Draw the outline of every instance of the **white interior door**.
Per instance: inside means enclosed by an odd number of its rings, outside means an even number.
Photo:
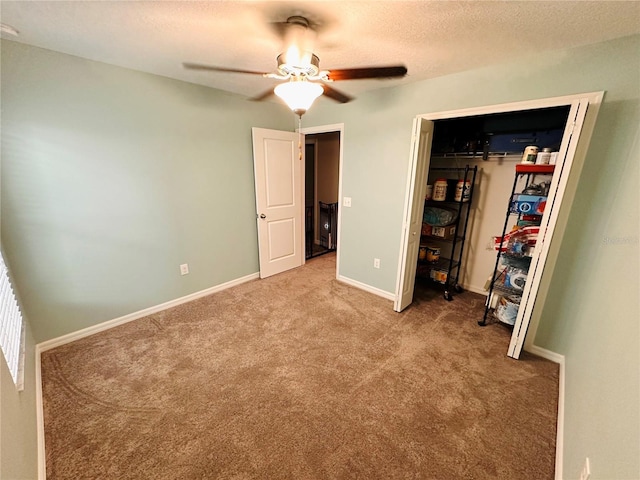
[[[302,265],[304,260],[304,196],[302,178],[304,155],[299,152],[300,133],[252,128],[253,146],[260,271],[260,277],[264,278]]]
[[[572,103],[557,161],[536,245],[529,269],[521,300],[521,304],[516,319],[507,355],[515,359],[519,358],[529,326],[550,247],[567,183],[589,103],[586,98]]]
[[[426,187],[434,125],[434,122],[421,118],[414,119],[413,129],[410,167],[407,183],[407,196],[405,201],[404,224],[394,307],[395,311],[400,312],[412,303],[414,291],[417,263],[424,210]]]

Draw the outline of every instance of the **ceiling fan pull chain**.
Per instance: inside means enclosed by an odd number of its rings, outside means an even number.
[[[299,159],[301,162],[303,158],[302,143],[302,137],[303,135],[301,131],[301,115],[299,115],[298,120],[299,140]]]

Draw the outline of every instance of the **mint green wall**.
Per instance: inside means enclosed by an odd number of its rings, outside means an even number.
[[[567,475],[578,470],[587,455],[591,458],[593,478],[640,479],[640,311],[638,301],[640,289],[639,274],[640,220],[639,170],[640,154],[640,49],[636,44],[634,57],[626,57],[627,65],[604,65],[610,75],[604,104],[600,111],[597,124],[570,214],[564,241],[550,286],[551,293],[545,304],[535,343],[565,355],[567,402],[565,413],[565,441],[572,448],[577,439],[581,449],[571,448],[566,454]]]
[[[303,126],[344,123],[342,179],[342,196],[352,198],[352,207],[341,207],[340,256],[340,275],[363,283],[389,293],[394,293],[401,233],[403,205],[413,118],[415,114],[407,111],[407,106],[404,102],[402,89],[388,89],[378,94],[361,95],[352,104],[338,105],[324,98],[319,99],[303,119]],[[373,258],[380,258],[380,269],[373,269]]]
[[[573,204],[562,207],[569,220],[559,252],[560,256],[543,310],[535,344],[566,356],[566,383],[563,479],[577,479],[586,455],[591,458],[593,479],[640,479],[640,393],[638,309],[638,180],[640,104],[640,35],[589,46],[526,58],[520,62],[485,68],[360,95],[354,103],[336,106],[321,98],[305,118],[307,127],[344,122],[343,195],[352,197],[352,208],[342,208],[340,274],[388,292],[395,291],[402,214],[411,139],[411,122],[415,115],[602,90],[606,93]],[[382,259],[381,270],[372,269],[373,257]]]
[[[253,126],[292,131],[292,114],[279,104],[248,102],[244,97],[11,42],[2,41],[2,244],[14,267],[15,282],[25,301],[25,309],[31,321],[37,343],[257,272],[258,268],[251,130]],[[191,274],[180,277],[179,264],[188,263]]]

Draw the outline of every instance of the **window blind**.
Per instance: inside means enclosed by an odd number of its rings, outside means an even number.
[[[22,387],[22,368],[23,344],[22,340],[23,336],[23,322],[22,315],[10,282],[8,269],[0,253],[0,345],[11,374],[15,384],[20,388]]]

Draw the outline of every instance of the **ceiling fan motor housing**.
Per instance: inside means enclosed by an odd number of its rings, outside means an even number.
[[[308,64],[304,65],[295,65],[286,62],[286,53],[282,53],[277,57],[278,67],[278,72],[284,76],[299,76],[303,75],[309,77],[314,77],[318,75],[319,71],[319,57],[312,53]]]
[[[319,71],[319,59],[313,52],[315,32],[307,18],[300,16],[289,16],[285,24],[283,51],[277,58],[278,65],[277,69],[280,74],[284,76],[299,76],[316,77]]]

